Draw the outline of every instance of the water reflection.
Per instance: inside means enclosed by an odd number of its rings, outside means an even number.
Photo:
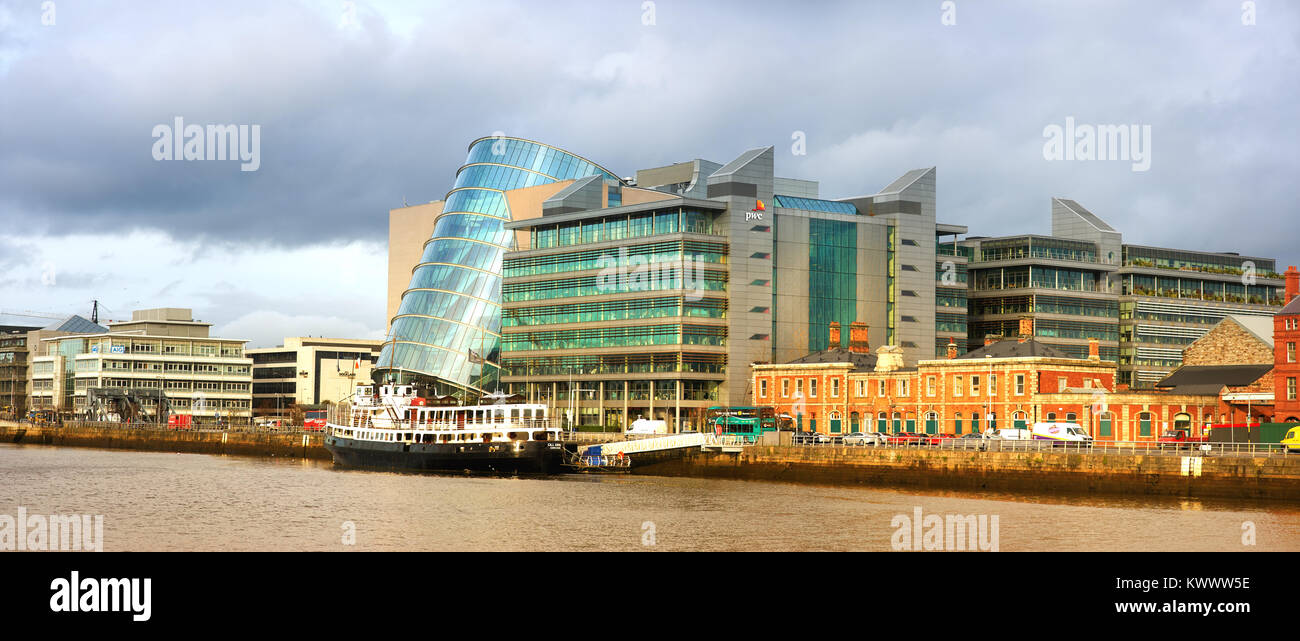
[[[35,514],[104,514],[106,550],[889,550],[893,518],[922,508],[926,515],[998,515],[1001,550],[1300,550],[1300,507],[1291,504],[1140,496],[1035,495],[963,490],[851,487],[637,476],[575,476],[508,479],[337,470],[328,462],[4,445],[0,447],[0,513],[13,515],[20,504]],[[1254,523],[1257,545],[1242,546],[1245,522]],[[355,545],[343,545],[346,522],[355,525]],[[643,546],[646,522],[654,526],[653,546]]]

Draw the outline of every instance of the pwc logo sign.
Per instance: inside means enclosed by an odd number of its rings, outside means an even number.
[[[745,222],[758,221],[763,220],[764,214],[766,209],[763,201],[757,200],[755,208],[752,210],[745,213]]]

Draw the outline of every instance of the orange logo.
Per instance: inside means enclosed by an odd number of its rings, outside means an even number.
[[[757,205],[756,203],[755,211],[765,211],[765,206],[762,200],[757,200]]]

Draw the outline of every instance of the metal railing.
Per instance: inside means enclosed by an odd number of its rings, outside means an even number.
[[[63,421],[65,422],[47,425],[69,429],[113,429],[139,431],[178,432],[195,432],[266,433],[324,434],[327,428],[297,426],[286,426],[276,427],[252,425],[221,425],[209,424],[169,425],[165,423],[147,422],[126,423],[109,421]]]
[[[1130,441],[1096,440],[1092,442],[971,438],[950,437],[944,438],[895,439],[892,435],[885,435],[886,442],[882,444],[844,444],[844,435],[831,435],[825,440],[815,439],[796,433],[793,446],[822,447],[925,449],[955,451],[1012,451],[1123,454],[1205,456],[1277,457],[1300,456],[1300,450],[1291,451],[1279,443],[1161,443],[1157,441]]]

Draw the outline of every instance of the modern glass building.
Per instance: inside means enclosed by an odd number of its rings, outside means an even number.
[[[597,164],[557,148],[522,139],[498,136],[481,138],[470,144],[465,164],[458,170],[453,188],[447,194],[433,230],[414,269],[388,333],[375,370],[377,378],[429,382],[442,392],[493,390],[498,385],[501,317],[501,270],[503,253],[514,247],[514,234],[503,227],[505,223],[521,216],[510,207],[506,192],[592,176],[616,189],[623,181]]]
[[[622,424],[639,414],[694,424],[705,405],[752,403],[748,364],[792,361],[816,351],[845,349],[848,333],[832,346],[828,326],[864,324],[865,344],[893,346],[910,368],[920,360],[980,348],[988,335],[1017,336],[1027,315],[1036,339],[1074,357],[1087,357],[1090,339],[1098,339],[1101,359],[1119,362],[1121,382],[1136,386],[1157,380],[1179,363],[1181,349],[1227,314],[1273,314],[1283,288],[1273,259],[1125,245],[1119,232],[1073,200],[1053,198],[1051,234],[968,238],[966,226],[937,222],[936,168],[911,169],[878,192],[858,197],[822,199],[817,182],[776,176],[773,147],[751,149],[725,164],[700,159],[637,171],[628,179],[560,149],[517,138],[492,137],[475,140],[446,200],[393,211],[390,218],[389,308],[396,311],[376,366],[376,377],[433,382],[441,393],[509,389],[552,403],[582,425]],[[644,290],[612,288],[601,272],[653,274]],[[421,246],[405,239],[428,238]]]
[[[635,181],[622,187],[619,199],[601,202],[596,189],[578,182],[542,203],[543,214],[506,224],[526,237],[504,258],[502,383],[511,391],[552,406],[556,414],[586,428],[619,429],[640,417],[662,420],[677,429],[700,429],[709,407],[752,403],[748,365],[825,350],[845,353],[854,326],[862,349],[895,341],[911,349],[910,359],[927,358],[936,341],[936,286],[944,282],[934,275],[939,238],[966,232],[964,227],[933,223],[934,168],[909,172],[880,194],[837,200],[820,199],[816,182],[774,176],[772,147],[750,150],[725,165],[701,160],[639,171]],[[953,282],[947,297],[964,306],[964,283]],[[832,322],[845,328],[833,346],[827,328]]]
[[[1073,200],[1052,199],[1052,234],[993,238],[970,237],[960,243],[972,250],[968,345],[977,349],[989,335],[1017,336],[1021,318],[1032,318],[1035,338],[1075,358],[1086,358],[1089,338],[1100,340],[1100,358],[1119,363],[1118,382],[1138,388],[1150,387],[1182,363],[1182,350],[1228,315],[1272,316],[1282,304],[1284,282],[1273,259],[1235,254],[1160,248],[1123,244],[1121,233]]]

